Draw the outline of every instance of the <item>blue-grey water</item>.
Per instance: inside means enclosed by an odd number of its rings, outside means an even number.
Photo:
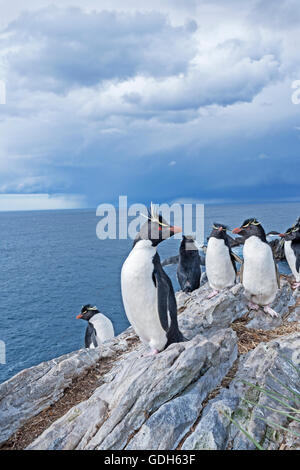
[[[123,262],[131,248],[132,240],[99,240],[96,235],[96,226],[99,221],[93,210],[67,211],[19,212],[0,212],[0,250],[1,258],[0,281],[0,340],[4,341],[6,346],[6,364],[0,364],[0,383],[23,369],[39,363],[83,347],[86,322],[74,319],[83,304],[90,303],[95,305],[112,320],[117,335],[128,327],[128,323],[123,309],[120,290],[120,270]],[[232,228],[241,224],[245,218],[255,216],[262,222],[266,230],[274,230],[283,231],[293,223],[300,214],[300,203],[285,203],[285,204],[205,206],[205,236],[209,234],[212,221],[226,223]],[[159,250],[162,259],[177,254],[180,240],[171,239],[160,245]],[[170,276],[177,291],[178,286],[175,274],[177,266],[170,266],[165,269]],[[285,265],[281,263],[281,270],[288,270]]]

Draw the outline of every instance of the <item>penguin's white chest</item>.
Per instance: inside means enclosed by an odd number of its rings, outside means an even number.
[[[300,282],[300,274],[296,269],[296,257],[294,252],[292,248],[292,242],[290,241],[285,241],[284,245],[285,255],[290,268],[294,276],[295,276],[296,282]]]
[[[142,341],[147,343],[154,349],[163,350],[167,342],[166,332],[162,327],[159,318],[157,303],[157,290],[153,281],[152,274],[154,269],[153,258],[156,254],[156,250],[149,241],[139,241],[132,250],[128,257],[124,262],[121,273],[121,285],[122,295],[125,311],[129,321]]]
[[[89,321],[93,326],[96,332],[97,338],[97,344],[100,344],[114,337],[114,330],[112,322],[104,315],[100,313],[96,313]]]
[[[252,236],[245,241],[243,252],[244,260],[243,283],[245,290],[246,297],[253,302],[262,306],[267,305],[273,302],[276,296],[277,288],[278,290],[274,259],[270,246],[262,241],[257,236]]]
[[[233,286],[235,282],[236,275],[231,259],[228,247],[226,245],[223,239],[218,239],[212,236],[209,240],[206,253],[206,271],[208,279],[210,285],[213,289],[220,290]]]

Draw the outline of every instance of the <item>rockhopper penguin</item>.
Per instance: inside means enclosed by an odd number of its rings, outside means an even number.
[[[201,270],[200,265],[200,258],[198,249],[192,236],[183,236],[179,251],[179,261],[177,271],[177,278],[181,288],[185,293],[191,292],[200,287]]]
[[[255,218],[251,218],[244,221],[241,227],[234,229],[233,233],[241,235],[245,238],[243,253],[244,262],[241,268],[241,281],[244,287],[246,296],[249,301],[249,308],[257,310],[262,306],[265,312],[275,317],[279,315],[269,306],[275,299],[278,288],[280,288],[280,283],[278,271],[273,255],[272,250],[267,241],[265,232],[262,226]]]
[[[235,283],[236,279],[236,266],[233,253],[230,247],[230,242],[227,233],[227,227],[223,224],[215,223],[209,238],[206,253],[206,272],[209,284],[213,290],[207,298],[211,298],[216,295],[223,289],[232,287]]]
[[[147,219],[136,237],[131,251],[123,265],[121,273],[121,286],[123,302],[127,318],[137,334],[143,342],[150,346],[152,354],[156,354],[172,343],[185,341],[178,327],[176,299],[171,281],[162,268],[157,249],[158,244],[177,233],[181,232],[181,228],[169,225],[161,216],[157,214],[152,204]]]
[[[296,225],[290,228],[284,233],[278,235],[283,238],[284,242],[284,249],[286,258],[292,272],[295,278],[295,282],[293,284],[293,288],[296,289],[300,286],[300,225],[297,223]]]
[[[96,306],[92,306],[88,304],[82,307],[81,312],[76,318],[86,320],[88,323],[85,336],[85,347],[90,349],[98,347],[101,343],[114,337],[114,329],[111,321],[104,315],[100,313]]]

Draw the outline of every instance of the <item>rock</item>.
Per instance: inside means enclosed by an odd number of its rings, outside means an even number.
[[[300,322],[300,306],[296,306],[289,315],[287,319],[288,322]]]
[[[271,388],[277,393],[288,394],[280,382],[288,386],[295,391],[300,392],[299,375],[289,361],[299,364],[300,338],[300,333],[295,333],[266,343],[261,343],[252,351],[240,358],[237,372],[230,385],[229,390],[223,388],[217,397],[208,403],[197,426],[192,434],[188,436],[182,446],[182,450],[209,449],[253,450],[257,447],[225,416],[227,414],[252,435],[254,439],[266,449],[272,448],[277,449],[281,441],[281,434],[275,431],[263,421],[260,418],[275,422],[283,426],[288,425],[288,419],[284,415],[263,407],[267,406],[275,409],[281,409],[281,405],[261,391],[253,388],[243,382],[244,380],[264,388]],[[244,402],[243,397],[255,405]]]
[[[236,408],[239,401],[238,397],[229,393],[227,389],[224,389],[216,399],[210,401],[208,405],[204,409],[201,419],[194,432],[189,435],[182,446],[182,450],[218,450],[226,448],[230,424],[225,415],[231,415]]]
[[[287,427],[287,432],[283,434],[282,444],[284,449],[293,450],[300,450],[300,426],[299,422],[293,421]]]
[[[136,435],[132,448],[143,448],[149,444],[150,448],[158,448],[165,427],[162,427],[159,434],[155,432],[149,436],[150,442],[141,447],[139,443],[143,441],[143,424],[147,421],[152,428],[158,431],[161,413],[165,415],[165,406],[170,408],[170,419],[175,410],[181,410],[177,423],[173,420],[175,429],[167,437],[169,445],[174,447],[191,422],[196,420],[203,400],[212,389],[219,384],[237,356],[237,341],[235,333],[230,329],[224,329],[207,337],[200,335],[185,343],[173,344],[163,352],[154,357],[142,357],[135,352],[130,354],[117,365],[113,380],[99,387],[92,397],[83,404],[83,410],[87,410],[91,407],[95,409],[97,399],[102,404],[107,402],[108,414],[103,423],[103,413],[93,420],[93,429],[100,428],[95,435],[84,445],[80,443],[80,449],[122,449],[128,447],[131,439]],[[51,426],[28,448],[33,449],[64,449],[73,442],[75,449],[79,448],[77,442],[82,433],[86,436],[85,430],[80,431],[82,422],[87,423],[84,414],[76,412],[77,407],[71,409],[67,415]],[[66,438],[71,427],[68,423],[68,415],[73,417],[72,428],[77,429],[74,440]],[[91,434],[90,428],[86,433]]]
[[[166,403],[162,406],[151,416],[132,439],[126,449],[138,450],[147,449],[172,449],[176,448],[182,438],[197,419],[202,408],[202,404],[208,394],[218,386],[231,367],[237,356],[237,349],[235,346],[235,339],[230,332],[228,335],[228,343],[219,349],[214,363],[208,369],[189,389],[180,396]],[[220,341],[220,332],[209,339],[215,344]]]
[[[81,403],[73,408],[61,418],[59,419],[42,434],[28,449],[34,450],[38,449],[59,450],[59,449],[70,450],[75,448],[80,449],[84,447],[97,431],[98,427],[104,422],[107,412],[107,404],[99,398],[97,393],[94,393],[90,399]]]
[[[207,299],[210,289],[207,283],[204,286],[192,292],[186,299],[181,292],[176,294],[182,309],[184,306],[184,314],[179,316],[179,326],[184,332],[187,338],[189,338],[210,328],[226,328],[235,320],[245,315],[248,311],[246,304],[246,300],[243,293],[243,285],[237,284],[230,289],[224,290],[211,299]]]
[[[289,309],[295,305],[295,299],[289,282],[285,279],[281,279],[281,287],[278,291],[274,302],[272,307],[279,315],[279,317],[273,317],[266,313],[261,309],[257,312],[253,310],[250,312],[249,317],[252,320],[247,324],[247,328],[251,328],[265,330],[271,330],[276,328],[282,325],[283,321],[283,317],[289,314]]]
[[[208,301],[207,297],[210,291],[208,283],[193,292],[189,295],[182,292],[175,293],[180,311],[184,310],[184,316],[179,318],[180,327],[187,330],[192,330],[189,326],[190,320],[196,315],[201,316],[196,327],[198,332],[202,332],[209,328],[222,327],[227,327],[234,321],[242,317],[249,312],[249,316],[250,320],[247,327],[253,329],[271,330],[281,325],[285,317],[296,319],[291,321],[297,321],[298,315],[298,308],[295,314],[294,308],[298,297],[300,302],[300,292],[293,292],[287,279],[281,278],[281,287],[272,306],[279,315],[279,317],[271,317],[262,310],[256,311],[249,311],[247,304],[248,302],[244,294],[244,290],[242,284],[237,284],[230,289],[221,291],[218,295]]]
[[[291,300],[291,304],[290,307],[292,307],[292,310],[287,319],[287,321],[292,322],[299,322],[300,320],[300,290],[296,289],[293,293],[293,300]]]
[[[207,284],[208,280],[206,272],[204,272],[201,274],[200,283],[200,287],[202,287],[206,282]]]
[[[184,310],[185,306],[186,302],[190,300],[190,294],[188,294],[182,291],[180,291],[176,293],[177,311],[180,312],[183,308]]]
[[[30,418],[34,416],[61,398],[66,388],[69,387],[73,380],[83,374],[97,363],[102,358],[115,357],[130,347],[130,341],[134,336],[133,330],[129,329],[117,338],[115,338],[96,349],[83,349],[40,364],[20,372],[14,377],[0,385],[0,444],[4,442]]]
[[[101,382],[92,395],[66,412],[62,417],[50,425],[28,448],[40,449],[174,449],[179,445],[184,449],[224,448],[246,449],[254,447],[245,437],[224,415],[229,414],[249,430],[267,448],[278,447],[279,440],[274,440],[266,425],[256,417],[263,410],[264,416],[269,416],[267,410],[258,408],[258,404],[266,404],[261,393],[256,394],[240,380],[245,379],[264,385],[271,383],[278,388],[278,384],[270,379],[270,371],[282,382],[297,387],[295,372],[281,357],[280,352],[300,363],[299,333],[265,344],[261,343],[256,349],[239,358],[238,371],[228,389],[222,388],[216,397],[216,391],[237,357],[237,336],[230,328],[231,323],[249,313],[242,284],[238,284],[208,300],[209,287],[207,283],[190,294],[177,293],[179,327],[188,341],[172,345],[155,357],[143,357],[142,354],[149,351],[138,340],[131,328],[95,350],[81,350],[25,370],[0,386],[0,442],[4,442],[29,419],[59,400],[76,377],[83,377],[89,369],[95,367],[104,358],[110,359],[106,374],[102,373]],[[281,324],[283,318],[295,318],[300,303],[299,292],[292,292],[288,281],[282,279],[282,286],[274,304],[281,317],[275,320]],[[273,329],[275,323],[264,314],[252,312],[249,324],[250,328]],[[256,406],[245,410],[241,400],[245,394],[255,400]],[[206,403],[212,391],[215,397]]]

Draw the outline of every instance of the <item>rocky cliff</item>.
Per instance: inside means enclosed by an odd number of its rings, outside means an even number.
[[[177,298],[180,327],[188,341],[173,345],[155,357],[144,357],[145,347],[141,344],[131,328],[95,350],[81,350],[41,364],[21,372],[0,386],[0,441],[4,449],[21,448],[38,449],[256,449],[240,428],[245,429],[264,449],[299,448],[299,438],[281,429],[279,433],[265,422],[275,421],[280,426],[296,430],[298,422],[274,410],[279,409],[276,396],[266,396],[260,387],[270,387],[280,395],[287,385],[291,391],[290,404],[300,389],[299,374],[294,365],[300,363],[300,293],[292,291],[288,278],[281,278],[281,287],[274,306],[280,314],[279,318],[268,317],[262,312],[249,312],[240,283],[210,300],[206,299],[208,291],[207,284],[191,294],[177,293]]]

